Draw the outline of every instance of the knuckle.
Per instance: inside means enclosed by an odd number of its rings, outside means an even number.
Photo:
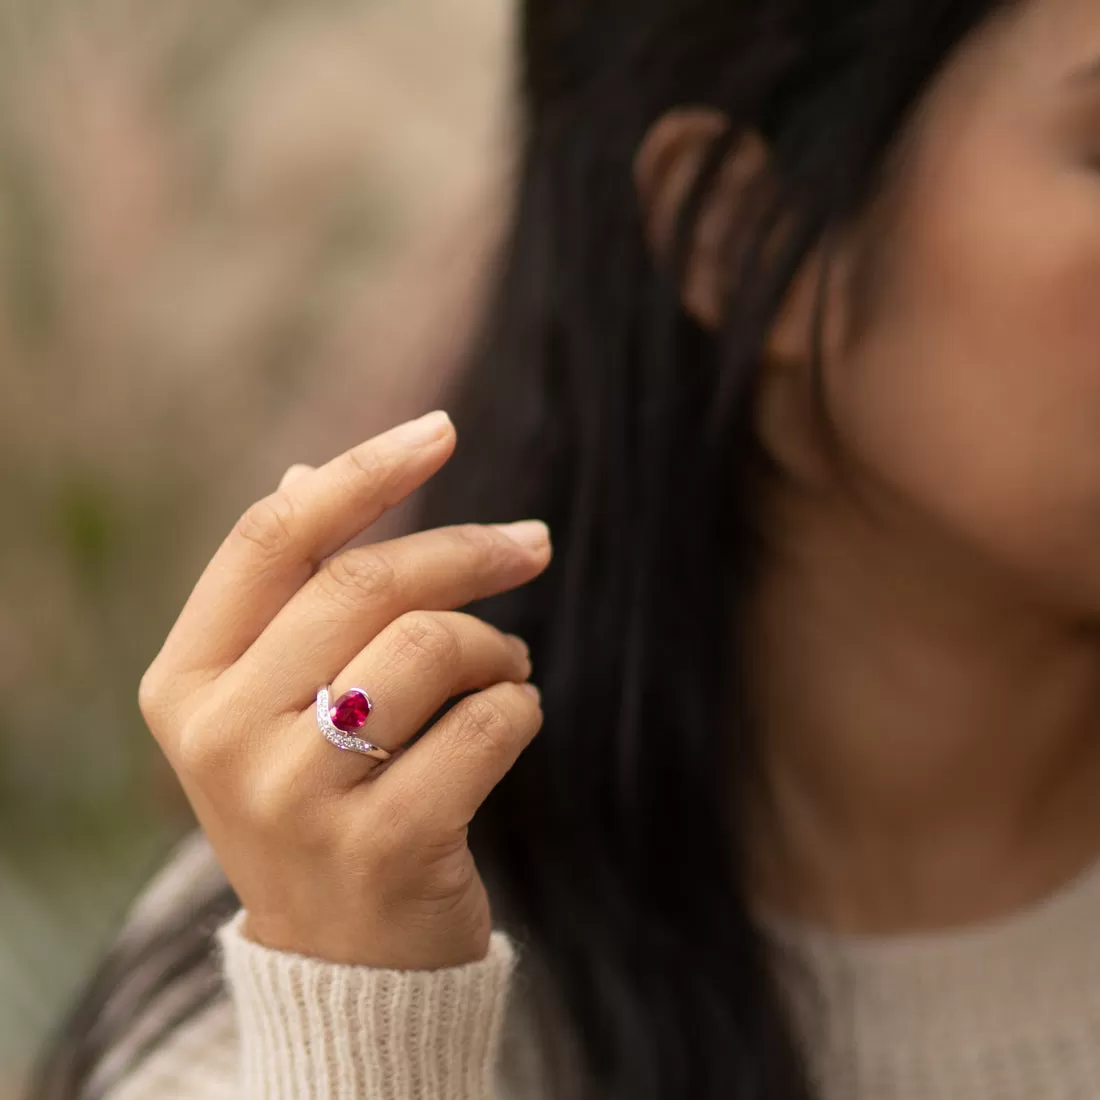
[[[154,667],[150,666],[143,675],[138,686],[137,698],[139,710],[148,723],[158,721],[162,713],[163,681],[159,673]]]
[[[431,873],[426,879],[422,892],[423,899],[431,903],[441,903],[452,899],[465,898],[476,873],[472,860],[449,857],[435,860],[431,867]]]
[[[351,449],[345,453],[345,463],[351,476],[357,481],[365,480],[372,484],[384,480],[392,465],[373,443]]]
[[[475,737],[495,751],[512,741],[512,723],[510,715],[505,711],[497,697],[489,691],[482,691],[466,699],[461,706],[462,714],[463,733]]]
[[[293,543],[296,515],[296,507],[289,495],[282,491],[278,491],[253,503],[238,520],[235,529],[236,535],[257,547],[265,556],[272,557],[282,554]]]
[[[233,773],[235,765],[234,755],[240,739],[233,736],[231,731],[235,725],[232,719],[226,720],[227,708],[219,702],[207,700],[189,715],[181,725],[173,741],[171,756],[174,768],[180,773],[201,782],[216,777],[221,781]]]
[[[364,594],[375,595],[393,586],[397,574],[392,563],[374,548],[347,551],[331,559],[324,565],[319,574],[319,581],[324,587],[327,594],[339,600],[346,600],[349,595],[354,599]]]
[[[476,560],[486,566],[491,566],[501,560],[514,558],[516,551],[515,544],[510,542],[506,536],[497,533],[482,525],[470,523],[452,527],[452,536],[462,549],[469,551]]]
[[[459,661],[461,654],[461,646],[454,628],[438,615],[424,611],[413,611],[402,616],[394,623],[396,635],[395,644],[400,656],[415,663],[428,673],[441,671],[451,667]]]
[[[251,784],[245,807],[245,814],[252,827],[260,833],[271,834],[286,830],[288,821],[296,819],[290,793],[290,785],[280,776],[274,775]]]
[[[200,780],[208,776],[221,774],[225,771],[226,756],[223,744],[219,738],[213,736],[199,723],[190,723],[179,732],[173,751],[173,762],[177,771],[186,776]]]

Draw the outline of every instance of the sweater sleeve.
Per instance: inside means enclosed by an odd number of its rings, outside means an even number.
[[[239,1085],[241,1100],[497,1100],[495,1075],[507,1002],[517,958],[514,941],[502,929],[494,929],[486,958],[449,969],[414,971],[342,965],[268,949],[246,938],[240,930],[246,913],[242,909],[217,932],[226,982],[233,1002],[239,1037]]]

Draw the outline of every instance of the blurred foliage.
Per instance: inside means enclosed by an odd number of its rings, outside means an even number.
[[[217,543],[248,501],[267,491],[292,461],[318,462],[381,426],[395,389],[374,343],[381,313],[395,311],[382,290],[413,236],[446,222],[449,197],[475,189],[494,143],[505,20],[503,3],[463,0],[0,0],[0,667],[0,1093],[109,932],[122,904],[189,816],[136,707],[137,685]],[[360,418],[352,396],[371,394]],[[350,409],[335,426],[328,411]]]

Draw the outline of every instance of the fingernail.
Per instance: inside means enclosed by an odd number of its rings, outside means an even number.
[[[504,525],[494,525],[499,531],[523,547],[533,550],[540,550],[547,546],[550,541],[550,534],[548,526],[542,521],[533,520]]]
[[[391,437],[394,441],[407,445],[420,445],[436,440],[442,436],[451,422],[448,414],[442,410],[436,410],[422,417],[398,426],[391,431]]]
[[[517,635],[509,634],[508,637],[513,646],[520,655],[530,658],[530,650],[528,645],[524,639]]]
[[[523,689],[538,702],[541,702],[541,694],[538,688],[533,684],[528,682],[522,685]]]

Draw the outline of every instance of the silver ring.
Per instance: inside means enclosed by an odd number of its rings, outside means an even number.
[[[389,760],[393,754],[337,727],[332,720],[329,685],[324,685],[319,689],[316,699],[316,719],[320,731],[327,740],[339,749],[366,755],[383,762]],[[368,703],[373,711],[373,705],[367,696]],[[362,689],[355,689],[365,695]]]

